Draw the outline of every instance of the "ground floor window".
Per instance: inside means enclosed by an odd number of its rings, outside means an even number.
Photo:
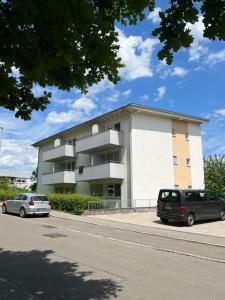
[[[94,184],[96,185],[91,185],[91,195],[101,197],[103,196],[103,185],[101,184]]]
[[[121,184],[109,184],[107,187],[108,196],[111,197],[121,197]]]

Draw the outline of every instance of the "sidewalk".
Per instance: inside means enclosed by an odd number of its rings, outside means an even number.
[[[148,226],[161,229],[172,230],[187,233],[206,235],[221,237],[225,238],[225,222],[223,222],[218,220],[214,220],[198,222],[192,227],[187,227],[180,223],[174,223],[163,224],[156,215],[156,212],[145,212],[141,213],[118,214],[106,215],[100,215],[90,216],[93,218],[108,220],[126,223],[145,226]]]
[[[207,223],[196,224],[194,227],[190,228],[180,225],[166,225],[160,224],[155,216],[155,212],[141,213],[118,214],[114,215],[83,216],[79,216],[68,213],[56,211],[51,210],[51,217],[58,218],[78,222],[82,222],[86,223],[93,224],[104,227],[111,227],[115,229],[121,230],[132,231],[152,235],[167,237],[171,238],[188,240],[200,242],[205,243],[211,243],[216,244],[225,245],[225,222],[215,221]]]

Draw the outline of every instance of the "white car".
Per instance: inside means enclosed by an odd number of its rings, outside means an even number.
[[[22,219],[28,215],[42,215],[48,217],[51,209],[48,198],[44,195],[32,193],[23,193],[18,195],[17,195],[12,199],[7,200],[3,202],[2,207],[2,212],[3,214],[10,213],[14,213],[19,214]]]

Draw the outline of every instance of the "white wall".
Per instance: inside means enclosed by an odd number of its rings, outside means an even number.
[[[38,177],[37,188],[37,192],[40,193],[54,192],[54,190],[53,186],[44,184],[43,181],[42,174],[45,173],[52,172],[53,167],[53,163],[45,162],[43,162],[43,152],[50,148],[51,147],[53,147],[53,143],[49,143],[39,148],[38,169]]]
[[[188,124],[189,136],[190,150],[191,168],[192,184],[192,188],[200,189],[204,189],[204,175],[203,158],[202,149],[201,130],[200,125],[190,123]]]
[[[149,200],[155,200],[150,203],[151,206],[156,204],[156,200],[160,189],[165,188],[174,188],[173,158],[171,131],[171,120],[138,113],[136,114],[132,114],[132,153],[131,158],[132,162],[132,189],[133,205],[134,207],[149,206]]]

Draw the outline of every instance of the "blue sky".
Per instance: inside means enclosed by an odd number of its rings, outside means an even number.
[[[150,35],[153,27],[157,26],[159,7],[155,12],[151,13],[143,23],[125,28],[118,25],[120,50],[119,55],[127,66],[120,70],[121,80],[118,84],[114,85],[105,79],[97,85],[91,87],[86,95],[81,95],[79,91],[74,88],[69,92],[60,91],[53,87],[49,88],[53,93],[52,102],[45,112],[34,112],[31,121],[27,122],[15,118],[14,113],[0,108],[0,126],[4,127],[3,133],[2,148],[0,155],[0,175],[8,175],[29,176],[37,164],[37,150],[30,146],[34,142],[86,120],[131,102],[194,115],[209,118],[210,122],[202,127],[203,147],[203,152],[205,156],[225,153],[225,94],[224,90],[225,80],[225,48],[224,43],[218,41],[212,42],[202,36],[203,26],[201,19],[194,25],[190,25],[194,38],[194,42],[190,49],[184,49],[175,54],[173,63],[170,67],[157,59],[157,53],[161,46],[159,41]],[[35,95],[41,94],[42,90],[39,86],[34,86]]]

